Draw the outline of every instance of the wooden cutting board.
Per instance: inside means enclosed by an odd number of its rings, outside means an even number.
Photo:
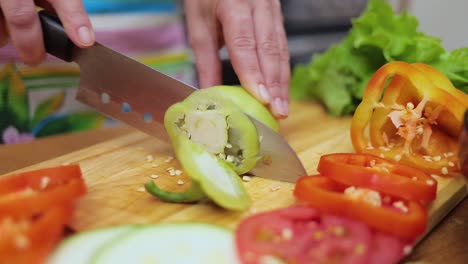
[[[90,192],[79,201],[76,214],[70,227],[78,231],[108,226],[133,223],[179,222],[192,221],[213,223],[232,228],[244,217],[253,213],[288,206],[295,202],[292,192],[294,184],[282,183],[255,177],[249,182],[244,183],[253,200],[252,209],[242,212],[226,211],[209,202],[194,204],[178,204],[162,202],[143,191],[142,187],[145,182],[152,179],[150,175],[159,175],[154,181],[162,188],[174,191],[184,191],[190,184],[186,172],[178,176],[171,176],[167,171],[168,167],[181,168],[175,159],[170,160],[173,154],[170,144],[136,131],[119,138],[111,140],[23,169],[21,171],[70,163],[79,163]],[[333,118],[328,116],[320,105],[310,102],[306,103],[292,102],[290,117],[281,123],[281,132],[298,154],[309,174],[315,173],[318,160],[322,154],[338,152],[353,152],[349,132],[351,117]],[[463,178],[459,176],[451,179],[439,179],[438,199],[430,206],[430,221],[428,227],[428,232],[452,209],[467,195],[467,189]],[[182,185],[178,184],[179,179],[183,181]]]

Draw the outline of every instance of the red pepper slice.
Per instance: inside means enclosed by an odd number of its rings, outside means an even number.
[[[361,221],[378,230],[403,238],[414,239],[425,232],[428,217],[426,209],[416,201],[402,201],[390,196],[385,196],[381,205],[374,205],[362,199],[352,197],[343,193],[348,186],[332,180],[324,176],[315,175],[313,176],[303,176],[297,181],[294,192],[295,195],[298,200],[314,207],[322,212],[347,217]]]
[[[437,191],[437,181],[433,179],[430,175],[418,169],[395,162],[390,160],[367,154],[345,153],[333,153],[335,154],[322,155],[317,168],[320,174],[341,183],[352,186],[362,187],[389,194],[396,197],[428,203],[435,200]]]
[[[69,204],[63,204],[49,209],[41,214],[28,217],[15,218],[5,216],[0,219],[0,259],[6,263],[42,263],[56,244],[58,243],[63,233],[64,225],[71,219],[73,207]]]
[[[17,217],[27,217],[42,212],[55,205],[71,202],[80,196],[86,193],[87,189],[82,176],[79,165],[69,165],[51,168],[47,168],[0,177],[0,217],[7,215]]]

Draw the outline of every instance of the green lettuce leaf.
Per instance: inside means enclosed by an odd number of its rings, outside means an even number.
[[[451,52],[443,54],[438,62],[432,65],[441,71],[450,79],[454,86],[468,94],[468,47],[464,48],[456,49]]]

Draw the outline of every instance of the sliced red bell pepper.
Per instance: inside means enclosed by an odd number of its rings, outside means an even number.
[[[366,197],[357,197],[346,194],[348,185],[341,184],[324,176],[317,175],[313,176],[303,176],[297,181],[294,192],[295,195],[298,200],[314,207],[323,213],[333,214],[361,221],[378,230],[403,238],[414,239],[423,234],[426,228],[428,218],[426,209],[417,202],[400,200],[390,196],[384,196],[380,204],[371,203]]]
[[[448,79],[440,72],[431,66],[419,64],[410,64],[403,62],[390,62],[381,67],[373,76],[369,82],[364,92],[362,101],[354,113],[351,128],[351,139],[356,152],[371,154],[398,161],[404,164],[416,167],[432,174],[445,175],[460,171],[458,156],[458,138],[462,130],[463,113],[468,106],[468,95],[455,89]]]
[[[62,166],[31,171],[0,177],[0,219],[4,216],[25,217],[41,212],[55,205],[71,202],[87,192],[86,186],[81,173],[79,165],[70,165],[68,166]]]
[[[10,263],[38,263],[45,258],[62,236],[64,226],[70,219],[72,215],[73,209],[72,205],[68,204],[56,206],[40,214],[29,217],[13,218],[15,217],[4,217],[0,219],[0,259],[4,260],[7,259],[14,260],[17,262],[7,262]]]
[[[405,199],[419,201],[425,203],[431,202],[436,198],[437,188],[437,181],[428,174],[418,169],[409,166],[403,165],[393,161],[368,154],[344,153],[333,153],[335,154],[322,155],[317,168],[320,174],[343,184],[371,189]]]
[[[24,172],[0,177],[0,262],[19,264],[26,263],[43,263],[61,238],[65,227],[72,217],[75,200],[86,192],[86,187],[79,165],[69,165]]]

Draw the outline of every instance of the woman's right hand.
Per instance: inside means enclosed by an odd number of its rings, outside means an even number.
[[[91,23],[81,0],[41,0],[37,1],[31,0],[0,0],[0,47],[6,44],[9,38],[12,42],[20,58],[25,64],[32,65],[36,65],[42,62],[45,57],[44,41],[43,40],[41,27],[37,11],[37,6],[39,6],[56,13],[63,25],[68,36],[77,46],[82,48],[90,46],[94,44],[95,38]]]

